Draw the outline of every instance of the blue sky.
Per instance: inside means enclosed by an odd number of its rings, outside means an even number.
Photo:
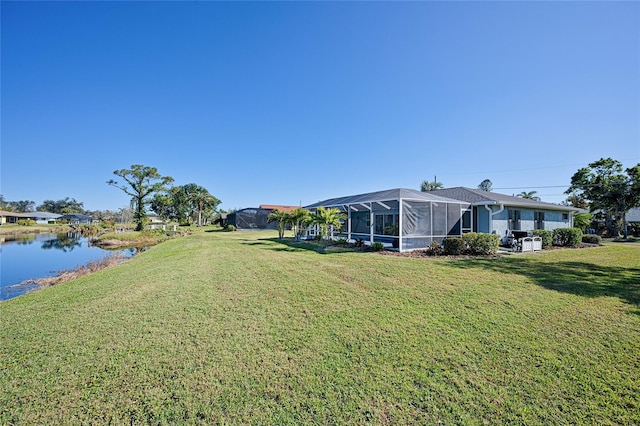
[[[1,195],[11,201],[74,198],[91,210],[127,207],[129,197],[106,183],[116,170],[139,164],[157,167],[161,174],[174,177],[176,186],[194,182],[208,189],[228,209],[270,204],[306,205],[326,198],[399,187],[418,189],[421,181],[435,177],[445,185],[475,187],[486,178],[493,180],[494,191],[509,194],[536,190],[544,201],[560,202],[575,170],[602,157],[613,157],[628,167],[640,162],[640,2],[22,2],[1,2]]]

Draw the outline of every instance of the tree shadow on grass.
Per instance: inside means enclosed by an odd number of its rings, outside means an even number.
[[[302,240],[298,241],[291,239],[267,238],[266,240],[286,246],[274,247],[270,248],[271,250],[278,251],[285,251],[289,252],[298,251],[311,251],[323,254],[330,254],[352,252],[359,253],[365,251],[350,245],[345,246],[337,245],[324,246],[315,242],[310,242]]]
[[[640,315],[640,268],[618,267],[609,267],[583,262],[569,261],[571,262],[542,263],[526,257],[504,259],[470,259],[458,262],[452,262],[452,267],[458,267],[462,269],[473,269],[477,268],[518,274],[531,279],[537,284],[547,289],[588,297],[615,296],[636,307],[634,313]]]

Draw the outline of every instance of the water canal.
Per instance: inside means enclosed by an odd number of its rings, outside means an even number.
[[[0,300],[6,300],[21,295],[38,288],[37,284],[20,284],[27,280],[55,276],[59,271],[71,270],[84,265],[92,261],[101,260],[114,252],[91,245],[89,240],[78,233],[69,232],[60,234],[36,234],[0,235]],[[127,256],[135,255],[136,249],[117,250]]]

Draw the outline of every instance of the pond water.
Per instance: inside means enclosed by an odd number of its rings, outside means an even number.
[[[55,276],[59,271],[71,270],[95,260],[100,260],[110,255],[114,252],[91,245],[88,239],[77,233],[64,233],[62,234],[36,234],[4,235],[0,236],[0,300],[6,300],[21,295],[38,288],[37,284],[19,284],[27,280]],[[128,256],[135,254],[136,248],[117,251]]]

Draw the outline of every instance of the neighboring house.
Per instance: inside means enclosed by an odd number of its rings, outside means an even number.
[[[626,219],[628,226],[628,230],[629,234],[633,234],[635,236],[640,236],[640,206],[629,210],[626,215]]]
[[[277,225],[275,222],[268,223],[268,216],[273,210],[269,209],[255,208],[245,208],[228,214],[227,217],[227,224],[235,226],[237,230],[246,229],[276,229]]]
[[[148,216],[148,223],[151,224],[163,224],[167,222],[160,217],[158,216]]]
[[[220,225],[218,226],[225,227],[228,223],[227,218],[228,214],[226,213],[220,213],[218,219],[215,220],[214,223]]]
[[[346,217],[340,236],[354,240],[362,240],[368,243],[378,242],[389,244],[400,251],[406,251],[428,248],[434,240],[440,243],[447,236],[459,236],[472,230],[472,211],[469,203],[454,199],[410,189],[397,188],[388,190],[335,198],[318,202],[305,207],[314,213],[319,207],[336,208],[342,211]],[[308,230],[313,236],[313,227]]]
[[[226,224],[235,226],[238,229],[277,229],[277,223],[274,222],[268,223],[268,217],[273,211],[277,209],[280,211],[292,211],[298,208],[297,206],[269,205],[263,204],[256,208],[246,208],[227,214],[226,219]]]
[[[23,213],[20,213],[5,211],[0,210],[0,225],[7,224],[14,224],[18,223],[18,220],[23,219],[27,218],[26,217]]]
[[[80,224],[89,224],[93,223],[93,218],[89,216],[82,214],[76,213],[72,213],[74,214],[69,214],[61,216],[58,220],[69,222],[67,223],[75,225]]]
[[[626,215],[626,219],[628,223],[640,223],[640,207],[638,207],[629,210]]]
[[[510,231],[526,231],[538,229],[552,230],[558,228],[569,228],[573,226],[573,214],[582,210],[570,206],[566,206],[474,189],[462,187],[433,190],[428,193],[430,194],[451,198],[469,203],[472,207],[472,228],[474,232],[489,233],[497,234],[503,237]]]
[[[270,210],[272,211],[277,209],[277,210],[281,211],[290,212],[295,210],[299,208],[299,206],[295,206],[277,205],[269,205],[264,204],[260,205],[261,210],[262,209]]]
[[[27,215],[29,219],[34,220],[38,224],[47,224],[51,221],[54,221],[60,218],[62,215],[48,212],[29,212],[24,214]]]

